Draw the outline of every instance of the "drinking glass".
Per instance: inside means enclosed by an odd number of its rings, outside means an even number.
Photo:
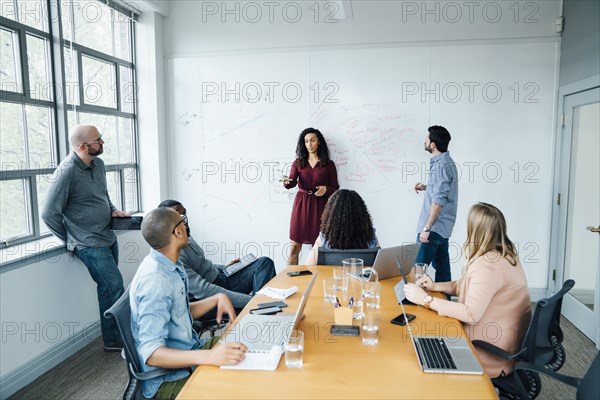
[[[379,310],[375,309],[366,309],[362,319],[361,337],[363,345],[376,345],[378,342],[378,333],[379,325],[380,321]]]
[[[332,304],[336,302],[336,287],[335,287],[333,278],[325,278],[327,279],[323,279],[323,283],[324,299],[325,303],[330,303]]]
[[[414,266],[414,270],[415,282],[422,277],[427,275],[427,270],[428,264],[424,263],[416,263]]]
[[[347,290],[348,286],[348,272],[346,268],[338,266],[334,266],[336,267],[333,267],[333,282],[336,289],[337,290]]]
[[[284,346],[285,356],[285,361],[286,367],[291,368],[301,368],[303,364],[304,335],[302,331],[298,330],[293,330],[290,336],[286,342]]]

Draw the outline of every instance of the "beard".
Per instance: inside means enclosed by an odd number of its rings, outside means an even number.
[[[426,145],[424,145],[424,150],[429,153],[431,154],[432,153],[432,149],[430,148]]]
[[[89,148],[88,155],[93,156],[98,156],[102,154],[103,154],[103,145],[100,145],[98,149],[99,150],[94,150],[91,148]]]

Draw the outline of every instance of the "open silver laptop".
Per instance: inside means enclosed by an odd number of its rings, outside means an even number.
[[[273,346],[283,346],[285,341],[298,324],[302,318],[305,307],[319,271],[316,271],[303,294],[298,307],[294,316],[263,315],[247,314],[241,320],[237,322],[220,342],[240,342],[247,346],[249,352],[257,352],[266,353],[270,352]]]
[[[404,245],[380,249],[377,254],[374,262],[373,267],[377,272],[379,280],[382,280],[394,277],[399,276],[400,272],[396,262],[397,259],[400,260],[404,273],[409,274],[414,264],[415,259],[419,251],[420,243],[410,243]],[[358,279],[359,277],[352,274],[350,276]],[[363,278],[368,278],[368,276],[364,276]]]
[[[421,368],[424,372],[431,373],[470,374],[479,375],[483,374],[483,370],[466,339],[462,337],[436,336],[414,336],[409,322],[406,325]],[[405,296],[404,293],[405,280],[401,280],[398,285],[397,295]],[[398,298],[405,320],[406,315],[401,298]]]

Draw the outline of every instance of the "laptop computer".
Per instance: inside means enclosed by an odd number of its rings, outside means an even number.
[[[382,280],[398,276],[400,272],[397,265],[396,260],[400,260],[404,273],[409,274],[414,264],[415,259],[419,251],[420,243],[410,243],[408,244],[382,249],[380,249],[376,256],[373,267],[377,272],[379,280]],[[351,272],[350,276],[358,279],[359,277]],[[362,277],[367,279],[368,275]]]
[[[283,347],[284,343],[291,333],[291,331],[297,327],[302,318],[305,307],[318,274],[318,270],[314,274],[309,284],[303,294],[298,307],[294,316],[263,315],[247,314],[240,321],[239,320],[220,342],[240,342],[247,346],[249,353],[269,353],[275,345]]]
[[[462,337],[436,336],[414,336],[409,322],[406,325],[420,366],[423,372],[432,373],[465,374],[479,375],[483,374],[483,370],[466,339]],[[403,305],[405,280],[402,280],[399,284],[401,288],[401,298],[398,299],[405,319],[407,318]]]

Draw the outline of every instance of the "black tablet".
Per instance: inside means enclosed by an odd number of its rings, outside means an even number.
[[[131,217],[113,217],[111,221],[111,230],[117,231],[126,230],[141,230],[141,225],[143,218],[142,216],[133,216]]]

